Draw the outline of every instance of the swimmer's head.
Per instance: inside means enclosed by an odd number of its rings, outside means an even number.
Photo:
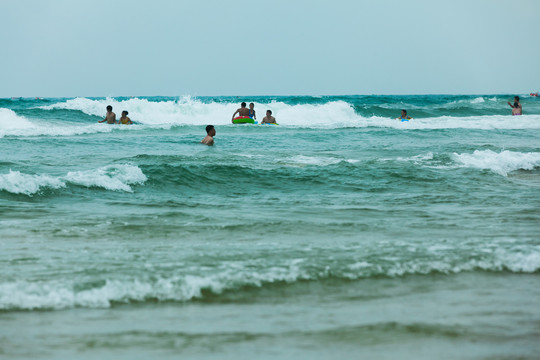
[[[246,107],[246,103],[244,102],[242,102],[241,105],[242,108],[245,108]]]
[[[213,136],[215,136],[216,132],[214,126],[212,125],[207,125],[206,127],[206,131],[208,135]]]
[[[267,110],[266,113],[269,117],[272,113],[272,111],[271,110]]]
[[[109,105],[106,107],[107,111],[112,111],[112,109],[113,109],[111,105]]]
[[[407,111],[403,109],[401,111],[402,116],[406,116],[407,115]]]
[[[254,103],[250,103],[249,106],[252,110],[254,107]]]
[[[127,116],[128,115],[128,111],[124,111],[126,110],[122,111],[122,116]]]
[[[519,102],[520,98],[519,100],[519,96],[515,96],[515,98],[514,96],[515,102]]]

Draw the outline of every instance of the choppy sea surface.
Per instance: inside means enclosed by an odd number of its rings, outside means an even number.
[[[524,116],[510,116],[513,95],[471,96],[178,97],[0,99],[0,357],[8,359],[138,359],[161,358],[222,359],[327,359],[332,357],[382,359],[538,359],[540,349],[540,99],[522,95]],[[270,108],[280,126],[234,125],[229,120],[241,101],[254,102],[259,121]],[[118,116],[127,109],[134,126],[99,124],[109,103]],[[217,134],[213,148],[198,144],[208,123],[216,126]],[[396,120],[403,108],[414,118],[407,123]]]

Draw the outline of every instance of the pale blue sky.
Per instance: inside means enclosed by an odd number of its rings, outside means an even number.
[[[305,1],[301,0],[277,1],[211,1],[63,0],[0,0],[0,30],[3,50],[0,59],[0,97],[23,96],[57,96],[222,95],[429,94],[527,93],[540,90],[540,0],[451,0]]]

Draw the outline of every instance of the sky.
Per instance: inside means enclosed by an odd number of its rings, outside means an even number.
[[[3,50],[0,54],[0,97],[154,96],[305,95],[427,94],[522,94],[540,90],[540,0],[454,0],[450,1],[418,0],[315,0],[229,1],[193,0],[105,0],[0,0],[0,30]]]

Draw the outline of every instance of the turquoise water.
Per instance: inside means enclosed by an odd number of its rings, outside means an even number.
[[[181,357],[208,359],[295,358],[326,359],[332,356],[377,358],[446,359],[537,358],[540,348],[540,100],[523,96],[523,117],[509,117],[511,95],[461,96],[423,96],[269,97],[237,98],[144,98],[0,99],[0,355],[10,358],[71,359]],[[241,101],[255,102],[259,120],[269,108],[281,126],[232,125],[229,120]],[[97,124],[110,103],[117,115],[128,109],[135,126]],[[216,124],[215,147],[200,146],[206,124]],[[407,123],[394,120],[404,107],[414,119]]]

